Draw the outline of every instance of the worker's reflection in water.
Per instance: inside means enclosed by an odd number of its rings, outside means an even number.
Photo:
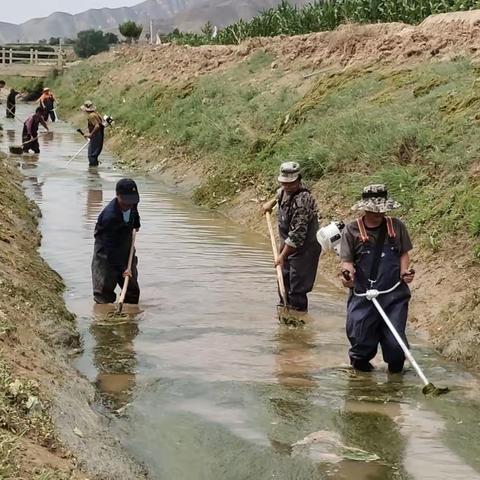
[[[103,205],[103,187],[102,180],[98,171],[92,170],[90,169],[88,172],[87,183],[87,188],[86,208],[85,215],[87,222],[88,229],[90,228],[90,224],[97,221],[96,220],[101,210]]]
[[[14,130],[8,129],[10,130],[6,130],[6,135],[9,143],[11,144],[15,144],[16,142],[16,131]]]
[[[39,180],[37,175],[33,174],[28,174],[24,173],[28,181],[28,183],[33,192],[35,202],[41,201],[43,198],[43,194],[42,189],[44,182]],[[24,156],[22,160],[21,169],[24,170],[36,170],[38,166],[38,156]]]
[[[277,348],[275,355],[276,375],[279,384],[282,388],[278,389],[278,393],[270,396],[270,406],[278,420],[269,435],[269,439],[273,449],[279,453],[291,453],[290,443],[284,442],[291,432],[308,430],[314,416],[314,405],[311,397],[316,386],[316,383],[312,375],[316,368],[313,351],[315,347],[314,340],[314,332],[311,326],[294,330],[282,325],[278,329],[276,337]]]
[[[139,332],[137,321],[133,318],[129,317],[122,318],[116,317],[111,318],[107,315],[100,315],[90,326],[91,333],[96,342],[93,350],[94,358],[94,364],[98,372],[96,380],[96,385],[100,393],[104,405],[113,410],[117,410],[128,404],[132,398],[132,393],[135,386],[135,380],[137,365],[137,360],[134,348],[134,341]]]
[[[333,478],[337,480],[405,480],[410,478],[403,466],[403,453],[405,449],[406,439],[402,435],[396,421],[402,415],[400,399],[403,388],[401,376],[397,379],[392,377],[392,381],[386,383],[378,384],[370,374],[351,372],[348,378],[344,408],[337,413],[334,423],[336,429],[340,434],[342,443],[348,447],[359,449],[357,460],[346,459],[335,466]],[[368,462],[364,461],[375,454],[379,460]]]
[[[342,480],[403,480],[409,478],[402,465],[404,440],[395,421],[401,414],[401,404],[393,399],[400,397],[403,388],[401,377],[392,376],[392,381],[381,385],[377,384],[372,376],[343,370],[338,374],[346,377],[346,393],[344,405],[339,409],[332,405],[324,405],[318,392],[319,386],[315,374],[319,369],[313,328],[307,325],[304,329],[291,330],[280,326],[277,334],[276,375],[279,383],[283,388],[275,395],[271,395],[270,400],[273,412],[277,418],[269,434],[270,444],[276,453],[294,457],[298,455],[310,457],[319,478]],[[323,440],[317,446],[313,440],[311,446],[292,448],[292,443],[316,432]],[[358,455],[358,460],[352,457]],[[375,455],[380,458],[375,461]]]

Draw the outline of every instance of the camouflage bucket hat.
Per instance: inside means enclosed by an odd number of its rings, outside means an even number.
[[[388,193],[385,185],[381,184],[377,184],[375,185],[370,185],[364,188],[362,195],[362,199],[353,206],[351,210],[358,211],[360,210],[378,213],[385,213],[400,207],[400,203],[388,198]]]
[[[280,173],[278,177],[278,182],[283,183],[290,183],[294,182],[300,178],[300,165],[296,162],[283,162],[280,167]]]

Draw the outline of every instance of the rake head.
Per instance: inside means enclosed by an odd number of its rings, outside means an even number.
[[[9,149],[10,153],[17,155],[19,155],[23,154],[23,147],[19,146],[10,146]]]
[[[429,383],[423,387],[422,392],[424,395],[429,396],[436,397],[447,393],[450,391],[448,387],[436,387],[433,383]]]

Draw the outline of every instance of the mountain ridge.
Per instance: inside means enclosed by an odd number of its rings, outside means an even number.
[[[281,0],[145,0],[140,3],[131,7],[105,8],[90,9],[76,14],[57,11],[46,17],[34,18],[20,24],[15,24],[7,22],[0,22],[0,43],[21,42],[35,42],[52,37],[75,38],[79,31],[93,28],[117,33],[119,24],[127,20],[132,20],[148,27],[150,20],[154,20],[155,28],[164,34],[176,27],[182,31],[198,31],[208,21],[220,27],[236,21],[241,18],[249,19],[256,15],[260,10],[267,9],[279,4]],[[310,0],[296,0],[291,3],[304,4]]]

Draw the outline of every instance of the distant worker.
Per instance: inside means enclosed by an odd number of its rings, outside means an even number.
[[[38,140],[38,129],[40,124],[48,131],[50,131],[44,119],[44,112],[41,107],[37,107],[35,113],[31,115],[25,120],[22,135],[23,149],[24,153],[28,153],[31,149],[34,153],[39,154],[40,152],[40,148]]]
[[[55,104],[56,100],[51,91],[50,88],[47,87],[43,89],[43,92],[39,100],[41,106],[44,111],[44,120],[46,121],[50,118],[52,122],[56,122]]]
[[[277,193],[277,197],[263,206],[263,211],[271,211],[275,205],[278,205],[278,221],[281,244],[277,264],[282,266],[284,280],[287,297],[287,306],[295,310],[303,312],[308,311],[308,300],[307,295],[313,288],[315,282],[321,249],[316,237],[319,226],[318,219],[318,209],[315,199],[302,182],[299,163],[293,162],[286,162],[281,165],[278,180],[281,186]]]
[[[352,210],[365,212],[362,216],[346,226],[342,237],[340,254],[342,262],[343,285],[361,294],[368,289],[387,290],[402,280],[401,284],[392,293],[380,295],[377,299],[403,340],[408,345],[405,333],[409,302],[411,296],[408,284],[414,280],[414,271],[409,269],[409,253],[412,249],[412,244],[406,227],[398,218],[386,217],[386,213],[400,206],[396,201],[388,198],[387,190],[384,185],[370,185],[364,189],[361,201],[352,206]],[[370,361],[376,356],[379,343],[382,348],[383,357],[391,373],[399,373],[403,370],[405,358],[404,353],[371,301],[364,297],[355,296],[351,290],[347,306],[347,333],[351,346],[349,353],[351,364],[355,369],[368,372],[374,369]]]
[[[90,101],[86,101],[81,108],[88,116],[88,131],[89,133],[84,136],[90,141],[88,148],[88,152],[89,166],[92,167],[100,165],[98,159],[103,149],[104,139],[104,123],[101,115],[97,112],[94,104]]]
[[[137,258],[134,254],[131,270],[127,270],[133,230],[140,230],[140,219],[137,206],[140,200],[136,183],[131,179],[121,179],[116,186],[116,197],[104,209],[99,216],[94,232],[95,241],[92,268],[93,293],[95,302],[101,304],[114,303],[116,299],[115,289],[118,284],[122,288],[126,276],[130,277],[125,303],[138,304],[140,293],[138,282],[137,263]]]
[[[5,88],[6,83],[5,82],[4,80],[0,80],[0,96],[4,87]],[[1,104],[1,100],[0,101]],[[0,98],[1,99],[1,96]]]
[[[12,88],[7,98],[6,109],[6,117],[9,118],[15,118],[16,110],[16,97],[21,93]]]

